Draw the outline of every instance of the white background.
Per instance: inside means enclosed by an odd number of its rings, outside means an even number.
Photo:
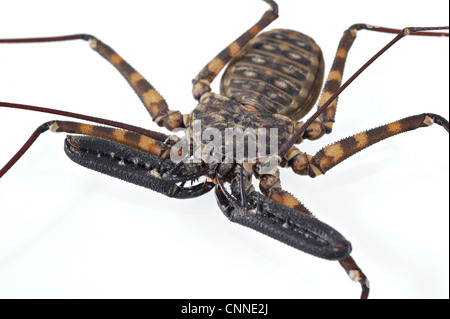
[[[175,200],[86,169],[72,163],[63,152],[63,134],[45,133],[17,165],[0,180],[0,298],[82,298],[357,298],[360,293],[359,285],[351,282],[337,263],[317,259],[227,220],[216,205],[213,193],[191,200]],[[392,138],[357,155],[317,179],[298,176],[288,170],[282,170],[283,188],[293,193],[319,218],[343,233],[353,244],[353,256],[371,280],[371,298],[449,298],[449,195],[449,136],[441,127],[434,126]],[[268,6],[259,0],[127,1],[78,1],[5,1],[0,4],[0,38],[49,36],[87,32],[93,34],[114,48],[150,81],[166,98],[172,109],[187,113],[196,105],[191,96],[191,80],[212,57],[256,22]],[[55,108],[103,117],[157,130],[162,130],[153,123],[138,99],[117,72],[82,41],[72,43],[0,45],[0,100]],[[334,133],[316,142],[307,142],[300,147],[312,154],[327,144],[357,132],[422,112],[435,112],[449,119],[449,92],[448,39],[410,37],[403,40],[377,62],[341,96]],[[281,17],[269,28],[292,28],[312,36],[323,49],[328,70],[343,31],[352,24],[361,22],[391,27],[449,25],[448,1],[279,1]],[[37,126],[57,116],[1,108],[0,113],[0,165],[6,163]],[[364,32],[359,33],[347,65],[347,77],[394,36]],[[218,80],[213,87],[218,92]]]

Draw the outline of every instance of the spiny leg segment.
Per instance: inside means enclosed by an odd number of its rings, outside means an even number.
[[[441,27],[412,27],[401,30],[380,27],[376,27],[363,24],[358,24],[353,26],[344,33],[344,41],[341,41],[340,48],[344,48],[339,54],[339,50],[327,81],[325,87],[333,87],[335,92],[328,91],[324,89],[322,96],[327,96],[327,98],[321,97],[320,101],[323,105],[319,104],[316,112],[304,123],[297,123],[295,132],[289,140],[280,147],[278,154],[281,159],[284,159],[287,153],[290,152],[293,145],[300,142],[302,138],[316,139],[322,136],[326,132],[331,132],[332,124],[334,120],[337,104],[336,100],[341,93],[361,74],[375,61],[401,39],[409,35],[417,35],[432,36],[449,37],[449,33],[441,32],[428,32],[439,30],[449,30],[449,26]],[[382,32],[393,33],[397,33],[397,36],[379,51],[370,59],[341,86],[342,76],[346,57],[354,39],[347,45],[345,39],[349,32],[355,36],[358,29],[365,29]],[[327,113],[332,115],[333,118],[328,120],[327,129],[324,128],[321,118],[326,114],[328,108],[332,109]]]
[[[314,177],[321,175],[354,154],[370,146],[387,138],[423,127],[428,127],[435,123],[442,126],[449,132],[449,122],[441,116],[435,114],[426,113],[408,117],[389,124],[385,125],[359,133],[332,144],[322,149],[313,156],[307,154],[300,151],[293,146],[286,156],[288,163],[295,173],[302,175],[307,175]]]
[[[282,204],[286,206],[297,210],[308,215],[313,216],[309,210],[294,196],[286,191],[282,189],[281,184],[280,177],[280,173],[278,169],[274,174],[268,174],[257,177],[260,181],[259,187],[261,191],[265,196]]]
[[[146,106],[154,121],[170,130],[183,125],[183,117],[180,112],[174,112],[169,110],[165,101],[162,97],[149,83],[115,52],[102,42],[89,35],[77,35],[73,36],[33,39],[18,39],[8,42],[34,42],[57,41],[79,39],[90,40],[92,47],[105,58],[115,66],[133,88]],[[268,0],[264,0],[272,6],[271,8],[256,25],[223,51],[205,67],[194,81],[194,95],[197,99],[210,90],[209,85],[225,65],[240,49],[250,39],[277,17],[277,8],[275,2]],[[420,127],[420,126],[409,129],[399,129],[391,135],[387,134],[384,138],[382,133],[376,133],[375,129],[354,136],[338,143],[333,144],[322,150],[326,156],[319,157],[320,152],[313,158],[320,162],[319,166],[329,169],[344,159],[380,140],[405,131]],[[43,124],[33,135],[34,140],[44,131],[50,128],[55,131],[73,132],[97,136],[102,135],[112,136],[111,140],[121,140],[126,133],[112,132],[105,133],[104,128],[71,122],[54,121]],[[330,98],[323,97],[321,102],[327,102],[333,100],[328,108],[315,122],[320,122],[323,131],[316,135],[317,139],[320,134],[329,133],[333,122],[337,103],[331,94]],[[351,257],[339,261],[350,276],[356,278],[363,286],[362,298],[367,297],[368,291],[368,285],[366,285],[366,279]],[[337,93],[342,76],[343,67],[333,65],[326,87],[326,91]],[[267,176],[262,178],[261,188],[270,197],[276,200],[274,194],[279,193],[283,199],[288,197],[285,192],[280,192],[281,188],[276,183],[272,183]],[[429,118],[448,129],[448,122],[438,116],[431,114],[427,114],[428,118],[422,118],[420,124],[430,123]],[[289,163],[300,155],[292,148],[289,155],[296,154],[290,158]],[[312,131],[308,126],[308,130],[304,137],[314,139]],[[368,138],[371,131],[375,132],[373,141]],[[345,54],[345,58],[354,38],[349,43],[345,44],[348,48]],[[350,138],[353,138],[357,143],[357,147],[352,146]],[[345,154],[343,159],[334,156],[341,153]],[[344,56],[342,50],[340,59]],[[415,123],[417,118],[410,121]],[[393,123],[387,126],[394,127]],[[342,153],[339,146],[343,149]],[[385,32],[389,31],[375,30]]]
[[[341,86],[344,67],[347,56],[356,36],[356,31],[370,27],[366,25],[355,25],[345,32],[338,49],[336,57],[329,75],[316,112],[291,138],[288,142],[281,147],[279,154],[283,159],[282,163],[291,166],[296,173],[314,177],[323,173],[357,152],[377,142],[394,135],[421,127],[437,123],[449,131],[449,122],[437,114],[425,114],[414,116],[371,130],[355,135],[325,148],[314,156],[303,153],[293,146],[301,137],[312,139],[320,138],[323,134],[331,132],[336,111],[338,95],[372,63],[381,55],[399,40],[408,34],[419,35],[448,36],[448,33],[429,33],[423,31],[448,29],[448,27],[426,28],[408,28],[401,30],[374,27],[373,30],[383,32],[398,33],[396,38],[381,50]],[[361,283],[361,299],[367,299],[369,294],[369,283],[366,276],[350,255],[339,261],[351,280]],[[266,195],[279,202],[283,202],[288,198],[288,193],[278,197],[273,195],[272,190],[282,189],[276,182],[269,183],[275,177],[264,177],[261,189]]]

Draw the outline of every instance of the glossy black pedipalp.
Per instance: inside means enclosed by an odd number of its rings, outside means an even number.
[[[216,197],[218,204],[222,211],[231,221],[253,229],[300,250],[306,253],[328,260],[340,260],[350,255],[351,251],[351,244],[337,231],[331,227],[315,218],[291,208],[287,207],[268,198],[260,193],[255,191],[248,181],[244,180],[245,185],[247,204],[244,209],[237,198],[241,198],[240,191],[239,179],[235,179],[231,185],[231,194],[227,193],[227,189],[220,187],[216,187]]]
[[[191,181],[194,182],[200,177],[206,174],[208,168],[203,164],[190,164],[184,163],[178,165],[169,160],[121,144],[100,138],[85,136],[68,136],[65,142],[65,151],[69,158],[78,164],[85,167],[158,192],[170,197],[181,198],[191,198],[203,195],[211,190],[215,185],[210,182],[204,182],[193,186],[189,186]]]

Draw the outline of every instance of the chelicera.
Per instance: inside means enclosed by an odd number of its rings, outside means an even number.
[[[182,128],[187,132],[182,139],[129,125],[73,113],[31,106],[0,102],[0,106],[18,108],[69,116],[106,125],[105,127],[66,121],[51,121],[40,126],[23,147],[0,172],[0,178],[10,169],[40,135],[47,130],[75,134],[66,138],[65,153],[75,162],[86,167],[151,189],[174,198],[190,198],[202,195],[214,190],[219,207],[230,220],[256,230],[300,250],[321,258],[338,261],[353,281],[360,282],[362,289],[361,298],[367,298],[369,293],[368,280],[351,256],[351,243],[336,230],[320,221],[295,197],[282,189],[277,166],[264,171],[265,166],[274,160],[280,167],[289,167],[297,174],[315,177],[323,174],[352,155],[386,138],[422,127],[438,124],[449,130],[448,120],[431,113],[416,115],[373,129],[362,132],[330,145],[313,155],[306,154],[294,145],[306,139],[315,140],[332,131],[337,105],[337,97],[356,77],[387,49],[406,35],[448,36],[448,33],[429,32],[449,27],[394,29],[357,24],[345,31],[338,48],[334,62],[322,88],[324,77],[324,64],[321,50],[313,39],[296,31],[281,29],[261,33],[278,15],[278,6],[273,0],[263,0],[271,6],[257,23],[221,52],[203,68],[193,82],[193,96],[200,102],[190,115],[170,110],[161,94],[139,73],[111,48],[94,36],[86,34],[45,38],[0,40],[5,43],[45,42],[81,39],[88,41],[91,47],[114,66],[124,77],[139,97],[156,123],[171,131]],[[394,33],[398,36],[346,82],[342,85],[342,76],[349,51],[359,30]],[[264,152],[249,156],[249,145],[257,141],[248,137],[245,144],[244,157],[240,159],[233,153],[230,161],[226,161],[226,129],[266,129]],[[207,148],[210,140],[200,139],[196,149],[194,124],[197,120],[200,124],[200,133],[214,128],[220,132],[222,148],[213,150]],[[227,68],[221,82],[221,94],[211,93],[211,83],[223,68]],[[271,151],[269,131],[276,128],[276,152]],[[319,97],[318,110],[305,122],[299,122],[314,106]],[[253,178],[259,180],[259,193],[252,184]],[[181,156],[184,160],[176,163],[171,155]],[[198,150],[205,156],[192,160]],[[201,176],[207,177],[206,181],[195,182]]]

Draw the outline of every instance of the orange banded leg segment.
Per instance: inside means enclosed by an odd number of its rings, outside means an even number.
[[[87,135],[98,137],[126,145],[160,157],[165,159],[170,153],[170,146],[164,143],[163,140],[164,135],[161,133],[160,140],[154,139],[144,135],[134,132],[115,128],[98,126],[67,121],[51,121],[43,124],[38,127],[20,149],[0,171],[0,178],[16,163],[38,138],[43,133],[49,130],[53,132],[62,132]],[[153,133],[157,137],[158,133]]]
[[[210,85],[215,78],[230,60],[239,53],[243,46],[244,46],[262,30],[278,17],[278,5],[272,0],[263,0],[271,6],[271,7],[253,27],[248,30],[222,51],[202,69],[193,81],[193,94],[195,99],[200,100],[201,96],[211,91]]]
[[[89,41],[91,48],[97,52],[114,66],[118,70],[133,89],[147,109],[153,119],[159,126],[163,126],[170,130],[180,127],[184,127],[183,116],[179,111],[170,111],[167,104],[164,99],[148,81],[110,47],[91,35],[87,34],[75,34],[73,35],[51,37],[31,38],[5,39],[0,39],[0,43],[34,43],[68,41],[81,39],[82,40]]]
[[[183,116],[179,111],[171,111],[168,106],[165,100],[155,88],[139,73],[127,62],[111,48],[99,40],[91,36],[89,40],[91,48],[97,52],[114,66],[122,75],[133,89],[147,109],[153,119],[159,126],[163,126],[169,130],[173,130],[180,127],[184,127]]]
[[[344,69],[348,54],[356,38],[358,31],[363,30],[373,31],[387,33],[397,34],[397,40],[407,35],[436,36],[448,37],[449,33],[433,32],[428,32],[428,30],[439,30],[448,29],[448,27],[428,28],[407,28],[402,30],[373,26],[365,24],[355,24],[345,31],[338,47],[336,55],[318,103],[318,109],[330,100],[334,94],[336,94],[341,87]],[[319,138],[325,134],[331,133],[335,120],[338,98],[335,98],[327,108],[307,129],[303,137],[307,139],[314,140]],[[384,48],[376,55],[375,59],[384,52],[388,48]],[[367,63],[365,64],[370,64],[372,60]],[[413,31],[415,30],[422,30],[420,31]]]
[[[340,87],[342,83],[343,74],[348,53],[356,38],[357,29],[351,28],[345,31],[341,40],[333,63],[324,86],[324,88],[318,102],[318,109],[327,102]],[[318,118],[310,125],[305,133],[304,138],[314,140],[319,138],[325,134],[331,132],[335,117],[337,106],[338,98],[336,98]]]
[[[137,133],[120,129],[108,127],[99,126],[68,121],[53,121],[48,123],[49,130],[53,132],[62,132],[74,134],[79,134],[97,137],[105,139],[125,145],[154,155],[159,156],[164,158],[169,155],[170,148],[165,143]]]
[[[280,179],[274,175],[264,175],[260,177],[260,188],[262,193],[273,200],[286,206],[307,214],[312,217],[315,216],[292,195],[281,189]],[[361,294],[361,299],[367,299],[369,294],[369,282],[366,276],[358,266],[351,256],[348,256],[343,259],[339,260],[340,265],[344,268],[350,279],[361,284],[362,291]]]
[[[358,152],[378,142],[401,133],[417,129],[417,128],[430,126],[435,123],[443,126],[449,133],[449,121],[436,114],[425,113],[419,115],[411,116],[395,122],[369,130],[363,132],[344,139],[338,142],[332,144],[324,148],[313,156],[300,152],[297,148],[292,148],[286,157],[289,166],[291,166],[295,173],[302,175],[307,175],[314,177],[323,174],[344,160]]]
[[[279,177],[279,171],[273,175],[263,175],[259,177],[260,183],[259,187],[262,193],[269,198],[273,200],[286,206],[307,214],[313,216],[311,213],[296,197],[282,189]]]

